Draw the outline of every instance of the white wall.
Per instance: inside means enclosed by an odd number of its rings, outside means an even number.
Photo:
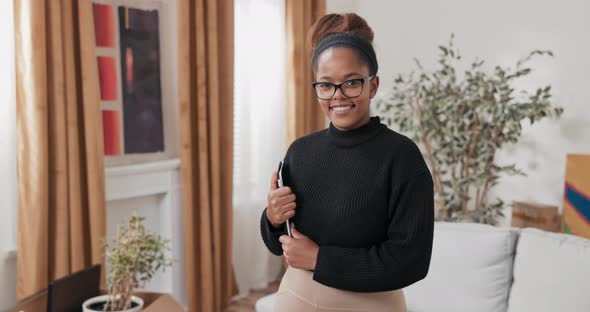
[[[0,310],[7,308],[15,302],[16,269],[15,253],[16,245],[16,208],[17,200],[16,177],[16,119],[14,61],[13,1],[0,1],[0,44],[2,48],[0,52],[0,184]]]
[[[523,80],[521,86],[527,88],[549,84],[553,87],[554,101],[565,108],[564,114],[559,122],[545,121],[530,127],[525,123],[521,142],[498,153],[499,163],[514,163],[528,173],[528,177],[504,177],[495,190],[496,194],[508,202],[515,200],[533,200],[560,206],[563,193],[566,153],[590,153],[590,95],[588,91],[590,64],[590,21],[588,17],[590,2],[583,0],[557,1],[521,0],[474,1],[470,0],[429,1],[327,0],[328,13],[355,12],[366,19],[375,32],[374,44],[379,61],[381,81],[381,91],[390,90],[394,76],[400,73],[407,73],[414,69],[413,57],[418,58],[424,66],[432,68],[438,55],[437,45],[447,43],[451,33],[455,33],[455,45],[458,46],[465,61],[470,61],[476,58],[485,59],[487,64],[507,66],[515,63],[518,58],[535,49],[549,49],[555,53],[555,58],[539,58],[530,64],[534,69],[529,80]]]

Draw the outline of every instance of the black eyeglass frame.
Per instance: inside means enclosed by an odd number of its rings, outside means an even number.
[[[328,100],[332,99],[338,89],[339,89],[346,98],[354,98],[359,97],[362,93],[364,86],[366,82],[371,80],[377,76],[374,75],[369,77],[352,79],[347,80],[340,84],[335,84],[328,82],[313,82],[312,85],[314,92],[318,98],[324,100]],[[353,81],[357,81],[361,82],[361,90],[359,94],[355,96],[348,96],[342,88],[343,85]],[[320,85],[318,84],[329,84],[333,86],[334,87],[334,91],[331,97],[327,98],[323,98],[319,96],[317,92],[316,85]]]

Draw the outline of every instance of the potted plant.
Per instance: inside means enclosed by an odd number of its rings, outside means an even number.
[[[378,100],[377,109],[384,114],[384,121],[390,126],[398,125],[400,131],[412,137],[422,149],[433,176],[435,192],[436,219],[446,221],[463,221],[496,224],[499,217],[503,216],[504,201],[498,198],[493,203],[488,200],[490,189],[497,184],[501,173],[525,175],[512,164],[501,165],[496,162],[495,153],[505,145],[516,143],[521,135],[522,124],[527,120],[532,124],[546,117],[559,117],[564,110],[551,104],[551,86],[538,87],[534,92],[518,89],[516,81],[532,72],[527,63],[533,56],[540,55],[554,56],[550,51],[535,50],[516,62],[515,68],[496,66],[490,71],[483,70],[484,61],[476,60],[460,75],[457,63],[461,58],[460,52],[453,47],[454,35],[447,46],[439,46],[440,54],[437,68],[432,71],[425,70],[416,59],[417,71],[395,78],[392,90],[384,97]]]
[[[108,294],[86,300],[83,305],[83,312],[108,311],[131,312],[140,311],[143,307],[143,299],[132,295],[135,289],[143,287],[153,276],[156,272],[172,265],[172,260],[167,257],[167,253],[170,249],[168,240],[164,240],[158,234],[147,232],[143,224],[144,218],[134,215],[127,221],[126,226],[118,225],[116,235],[113,242],[113,247],[109,250],[109,244],[105,242],[106,258],[110,266],[107,276]]]

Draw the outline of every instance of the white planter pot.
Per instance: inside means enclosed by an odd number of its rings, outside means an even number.
[[[101,302],[105,302],[109,299],[110,295],[102,295],[100,296],[94,297],[87,300],[83,303],[83,312],[97,312],[97,311],[89,309],[88,306],[92,305],[92,304]],[[118,311],[116,312],[135,312],[139,311],[143,308],[144,304],[143,300],[141,298],[134,296],[132,296],[132,302],[134,302],[139,305],[130,309]]]

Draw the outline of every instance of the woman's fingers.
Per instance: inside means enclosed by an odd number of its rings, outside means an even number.
[[[278,197],[277,204],[280,207],[295,201],[296,198],[294,194],[288,194],[290,195],[283,196],[279,198]]]
[[[287,186],[278,188],[278,175],[276,171],[273,171],[271,177],[271,185],[267,200],[268,211],[267,212],[267,216],[273,224],[282,223],[288,219],[293,217],[295,214],[296,202],[295,204],[296,197],[293,193],[290,187]]]
[[[273,191],[277,189],[278,187],[278,177],[277,172],[273,170],[271,177],[271,185],[270,190]]]
[[[287,204],[282,206],[281,209],[282,213],[285,213],[295,209],[296,208],[296,204],[295,202],[291,202]]]
[[[287,212],[282,214],[282,218],[281,216],[282,221],[281,223],[285,222],[288,219],[292,218],[295,214],[295,210],[291,210]]]
[[[272,191],[274,196],[280,197],[285,196],[289,194],[292,194],[292,191],[290,187],[286,186],[275,189],[275,190]]]
[[[276,196],[276,194],[271,194],[269,197],[269,206],[270,204],[273,209],[278,209],[284,205],[285,205],[296,200],[296,198],[295,194],[290,194],[283,196]]]
[[[283,222],[287,219],[288,219],[294,216],[295,213],[296,203],[294,202],[281,206],[276,212],[276,213],[279,219]]]

